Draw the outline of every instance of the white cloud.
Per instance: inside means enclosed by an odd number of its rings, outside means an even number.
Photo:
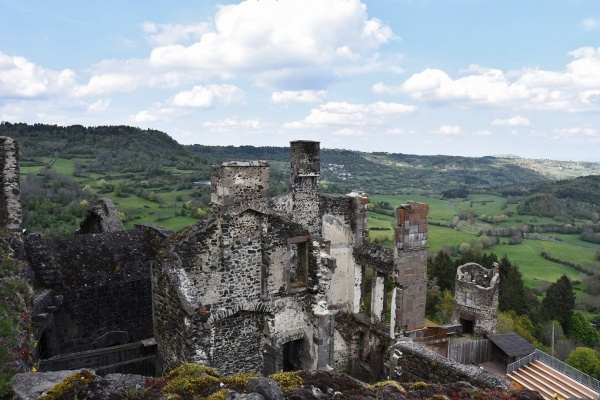
[[[158,120],[159,116],[150,113],[152,112],[145,110],[131,116],[131,120],[138,123],[143,122],[153,122]]]
[[[396,103],[391,103],[379,102],[368,104],[359,104],[343,102],[329,102],[317,108],[314,108],[306,118],[302,120],[284,124],[282,128],[302,128],[310,126],[379,126],[395,117],[407,115],[412,113],[416,110],[415,106]]]
[[[100,99],[95,102],[89,105],[88,107],[88,111],[97,112],[102,112],[107,110],[112,100],[108,99]]]
[[[487,104],[493,104],[507,102],[517,99],[524,99],[528,97],[527,88],[521,84],[509,82],[507,78],[501,70],[495,69],[487,69],[475,74],[455,80],[451,78],[442,70],[429,68],[419,73],[414,74],[402,84],[402,90],[415,99],[424,100],[460,101]]]
[[[279,104],[294,103],[316,103],[321,102],[326,95],[327,95],[327,91],[323,90],[302,90],[300,91],[287,91],[273,92],[271,99],[273,103]]]
[[[565,128],[555,131],[555,138],[582,140],[591,139],[596,143],[600,138],[600,132],[595,128],[588,126],[583,127],[579,127]]]
[[[231,135],[237,137],[241,135],[250,138],[264,131],[265,129],[263,122],[260,118],[255,117],[246,119],[239,119],[235,116],[216,120],[214,121],[207,121],[202,124],[204,130],[213,134],[226,135]]]
[[[476,136],[491,136],[492,134],[492,132],[488,130],[479,130],[472,133]]]
[[[147,34],[147,39],[151,44],[159,46],[171,45],[178,43],[188,43],[192,41],[199,40],[203,34],[207,33],[211,30],[211,25],[207,23],[202,23],[191,25],[169,24],[157,24],[149,22],[141,24],[143,32]]]
[[[390,28],[377,19],[368,17],[365,5],[358,0],[305,0],[301,1],[247,0],[239,4],[220,6],[214,20],[214,29],[201,34],[196,42],[188,46],[174,44],[157,47],[151,52],[150,61],[153,66],[168,68],[191,68],[222,76],[230,76],[241,72],[278,70],[287,68],[296,69],[315,67],[325,68],[363,59],[377,50],[380,45],[396,38]],[[146,30],[158,30],[158,26],[146,24]]]
[[[232,85],[208,85],[206,86],[195,86],[190,90],[180,92],[174,95],[169,103],[174,106],[178,107],[207,108],[212,107],[216,101],[223,104],[229,104],[243,100],[243,92],[239,87]]]
[[[343,128],[341,129],[333,132],[332,135],[335,136],[365,136],[366,134],[363,130],[350,128]]]
[[[457,135],[459,134],[461,130],[460,126],[456,125],[449,125],[445,124],[438,129],[437,133],[444,135]]]
[[[215,121],[208,121],[203,123],[202,126],[210,128],[226,128],[230,129],[234,128],[253,129],[255,130],[262,129],[262,124],[259,118],[255,118],[244,120],[238,120],[235,116],[230,118],[222,119]]]
[[[169,121],[174,118],[192,114],[198,109],[205,109],[213,107],[218,104],[229,104],[242,101],[244,93],[239,87],[232,85],[215,85],[195,86],[189,90],[179,92],[164,102],[155,102],[147,109],[129,117],[134,122],[150,122],[162,120]]]
[[[583,30],[584,32],[588,32],[593,31],[599,28],[600,27],[600,23],[597,19],[589,17],[581,21],[580,26]]]
[[[389,94],[393,95],[397,94],[402,93],[402,87],[398,86],[390,86],[386,85],[382,82],[379,82],[373,85],[372,86],[372,92],[378,94]]]
[[[77,97],[103,95],[118,92],[131,92],[140,86],[140,78],[137,76],[125,73],[103,73],[105,74],[95,75],[90,78],[87,84],[75,87],[72,94]]]
[[[386,132],[386,134],[395,135],[403,135],[407,133],[406,130],[399,128],[391,128],[393,129],[388,129]]]
[[[491,122],[491,125],[498,126],[530,126],[531,124],[530,120],[528,118],[520,116],[516,116],[511,118],[505,119],[496,119]]]
[[[42,68],[31,62],[24,57],[7,55],[0,52],[0,96],[5,97],[13,97],[34,98],[47,95],[55,94],[69,90],[75,84],[75,73],[69,69],[65,69],[61,71],[54,71]]]
[[[550,71],[534,68],[506,72],[474,65],[462,71],[466,76],[455,79],[440,69],[430,68],[414,74],[402,84],[401,90],[415,99],[434,103],[449,102],[462,107],[466,106],[487,105],[543,110],[576,111],[590,111],[599,110],[600,101],[596,100],[600,89],[600,48],[584,47],[567,53],[575,59],[567,64],[563,71]],[[387,86],[383,83],[377,83],[372,89],[379,93],[395,93],[398,88]]]

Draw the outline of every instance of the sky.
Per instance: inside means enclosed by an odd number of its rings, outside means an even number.
[[[287,146],[291,140],[319,140],[322,147],[426,155],[444,154],[475,157],[510,154],[528,158],[600,162],[600,0],[266,0],[224,1],[200,0],[91,1],[71,0],[0,0],[0,121],[70,125],[128,125],[165,131],[181,144]]]

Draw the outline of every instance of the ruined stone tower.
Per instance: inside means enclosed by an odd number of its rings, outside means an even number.
[[[478,335],[493,334],[496,332],[498,309],[498,299],[500,276],[497,262],[492,269],[487,269],[476,263],[467,263],[457,268],[455,288],[454,321],[462,325],[464,333],[470,333]]]
[[[291,171],[290,184],[292,200],[292,217],[294,221],[308,227],[310,235],[320,236],[321,232],[321,227],[319,211],[319,189],[320,167],[320,143],[315,141],[292,141],[290,144],[290,163]]]
[[[2,185],[0,195],[0,227],[5,228],[11,231],[20,231],[22,227],[22,212],[20,198],[20,183],[18,157],[19,147],[18,142],[14,139],[7,137],[0,137],[0,159],[2,163],[0,170]]]
[[[396,210],[396,220],[394,258],[394,273],[392,278],[396,285],[393,293],[392,302],[395,306],[396,313],[392,313],[391,327],[393,331],[391,333],[392,337],[400,333],[420,329],[424,327],[427,278],[427,246],[428,235],[427,230],[428,204],[410,202],[399,206]]]

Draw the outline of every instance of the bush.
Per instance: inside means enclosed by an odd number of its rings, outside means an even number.
[[[586,347],[578,347],[572,351],[568,358],[567,357],[566,363],[578,369],[583,372],[596,378],[600,378],[600,355],[598,352]]]

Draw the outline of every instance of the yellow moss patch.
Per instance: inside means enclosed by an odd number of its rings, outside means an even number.
[[[427,383],[423,382],[416,382],[409,385],[409,389],[412,390],[424,389],[428,387],[429,386]]]
[[[196,394],[203,392],[210,387],[214,385],[218,385],[221,381],[219,378],[209,375],[197,378],[192,378],[184,376],[180,376],[170,381],[163,389],[163,393],[186,395]]]
[[[206,400],[225,400],[228,391],[227,389],[223,389],[210,395],[206,397]]]
[[[207,375],[218,378],[220,376],[215,369],[207,366],[196,364],[189,363],[181,365],[170,372],[167,379],[173,379],[181,377],[194,378],[202,377]]]
[[[303,383],[303,379],[299,375],[299,371],[294,371],[290,372],[278,372],[267,377],[272,379],[279,384],[280,387],[283,392],[288,392],[298,387]]]
[[[223,379],[223,383],[227,385],[241,387],[246,387],[249,380],[261,377],[260,375],[249,373],[239,373],[241,374],[232,375],[227,377]]]
[[[407,392],[404,388],[399,382],[391,380],[387,380],[385,381],[381,381],[376,383],[369,386],[371,388],[379,388],[389,386],[393,386],[400,390],[402,392]]]
[[[71,375],[52,387],[42,398],[44,400],[57,400],[63,398],[75,398],[78,392],[82,390],[96,378],[93,372],[89,370],[84,370],[82,371]]]

